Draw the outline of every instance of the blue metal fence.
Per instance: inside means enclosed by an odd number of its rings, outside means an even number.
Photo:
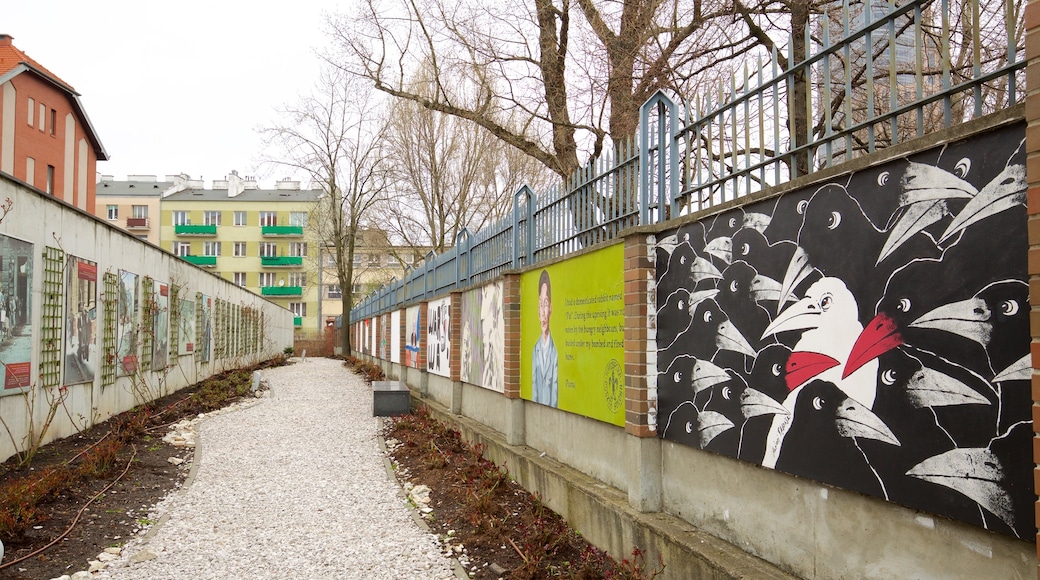
[[[789,39],[786,56],[773,52],[748,64],[726,85],[682,103],[659,91],[641,107],[638,140],[618,143],[613,153],[592,161],[565,182],[540,194],[525,186],[515,193],[511,215],[478,232],[461,231],[453,248],[439,255],[429,254],[420,265],[368,296],[350,313],[353,322],[449,291],[482,284],[509,269],[523,268],[616,238],[620,232],[633,226],[658,223],[715,206],[842,162],[1015,105],[1024,93],[1024,38],[1021,0],[951,2],[947,0],[912,0],[901,5],[885,0],[833,1],[805,28],[805,60],[790,67],[797,39]],[[795,96],[797,86],[805,86],[803,103]],[[836,30],[841,40],[831,42]]]

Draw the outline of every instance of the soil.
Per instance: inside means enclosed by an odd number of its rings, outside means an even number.
[[[509,478],[506,472],[481,459],[479,451],[461,442],[456,433],[419,412],[420,423],[407,436],[396,421],[388,423],[388,433],[400,482],[408,487],[424,484],[430,488],[430,514],[425,517],[432,530],[445,538],[445,549],[457,556],[474,578],[644,578],[642,561],[615,563],[571,531],[563,520]],[[137,534],[143,534],[155,523],[147,519],[151,507],[183,485],[193,458],[193,447],[176,447],[161,440],[169,426],[197,413],[187,405],[176,405],[201,387],[186,388],[155,402],[154,408],[167,410],[152,417],[149,426],[117,454],[113,468],[103,477],[83,480],[40,505],[43,514],[39,522],[18,539],[4,541],[6,552],[0,565],[0,580],[45,580],[87,569],[105,548],[122,545]],[[42,447],[28,468],[16,469],[14,457],[0,466],[0,489],[21,478],[70,461],[110,435],[115,418],[83,432]],[[178,467],[170,462],[170,457],[185,460]]]

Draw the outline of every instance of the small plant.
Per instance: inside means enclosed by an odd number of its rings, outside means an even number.
[[[293,356],[294,352],[294,347],[292,346],[285,346],[283,350],[283,354],[286,356]]]

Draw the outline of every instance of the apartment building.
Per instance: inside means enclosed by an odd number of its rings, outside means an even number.
[[[204,268],[210,268],[229,281],[263,296],[293,312],[297,329],[319,329],[319,289],[315,274],[318,261],[318,246],[307,227],[322,190],[301,190],[298,181],[279,181],[273,189],[260,189],[255,180],[232,173],[227,179],[214,181],[211,189],[205,189],[201,181],[181,180],[161,196],[159,234],[160,246],[187,261]]]
[[[95,212],[96,161],[109,159],[79,99],[79,94],[67,83],[14,46],[12,36],[0,33],[0,170],[44,192],[90,213]]]
[[[95,215],[129,232],[139,238],[160,246],[159,228],[160,202],[163,192],[172,188],[180,180],[187,180],[186,176],[167,175],[165,180],[159,181],[155,175],[129,175],[125,181],[116,181],[112,175],[102,175],[96,187],[96,202]]]

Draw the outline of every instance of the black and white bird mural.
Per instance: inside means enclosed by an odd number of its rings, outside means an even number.
[[[1031,411],[1024,126],[1019,125],[880,165],[830,182],[738,208],[655,236],[659,435],[666,439],[948,517],[1027,540],[1035,535]]]

